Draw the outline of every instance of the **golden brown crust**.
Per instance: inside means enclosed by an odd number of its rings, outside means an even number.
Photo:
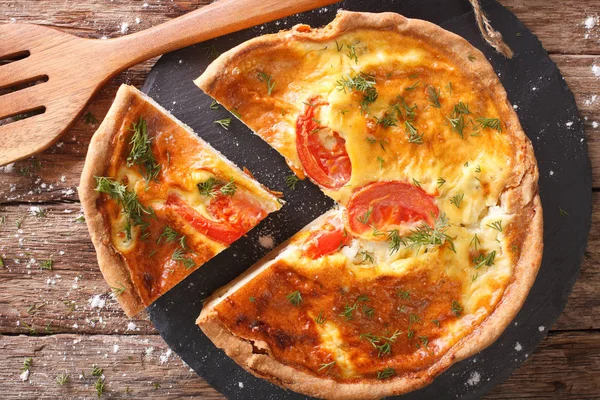
[[[365,381],[357,383],[342,383],[308,374],[283,364],[269,355],[269,345],[263,342],[251,343],[231,333],[219,320],[219,316],[213,307],[218,297],[206,304],[197,322],[211,340],[244,368],[255,375],[296,391],[317,397],[347,399],[369,399],[404,393],[424,386],[454,363],[480,351],[495,341],[519,311],[534,281],[541,262],[543,243],[542,210],[537,188],[538,172],[531,144],[523,132],[518,119],[507,99],[506,93],[494,71],[484,55],[462,38],[426,21],[411,19],[392,13],[372,14],[366,13],[340,12],[335,20],[324,29],[314,30],[304,25],[295,26],[291,31],[260,37],[249,41],[229,51],[208,67],[204,74],[194,82],[209,94],[226,73],[228,64],[234,64],[248,52],[257,48],[267,48],[290,40],[329,41],[346,32],[357,29],[395,30],[403,34],[419,38],[445,49],[445,54],[459,68],[478,81],[479,85],[493,93],[516,149],[517,167],[501,198],[501,203],[514,217],[509,237],[520,243],[520,250],[514,266],[512,278],[500,302],[489,316],[470,334],[463,338],[428,369],[384,381]],[[293,171],[302,170],[297,156],[285,154]],[[467,60],[468,53],[476,56],[473,61]]]
[[[126,290],[116,298],[128,317],[132,317],[142,310],[144,306],[141,299],[134,288],[127,268],[124,261],[111,244],[111,232],[96,204],[100,196],[99,192],[95,191],[96,183],[95,176],[103,176],[108,168],[113,153],[111,137],[119,130],[129,106],[138,95],[136,90],[126,85],[122,85],[118,91],[114,102],[102,123],[92,138],[88,150],[78,190],[86,221],[91,238],[97,253],[98,263],[104,278],[109,286],[119,288],[122,283]]]

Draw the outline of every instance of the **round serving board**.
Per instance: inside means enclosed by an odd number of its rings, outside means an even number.
[[[470,4],[465,0],[416,0],[375,2],[364,0],[348,0],[336,5],[301,14],[226,36],[163,56],[154,67],[142,89],[240,167],[248,167],[259,181],[272,189],[284,192],[287,203],[280,212],[273,213],[249,234],[199,269],[149,307],[150,318],[166,342],[183,360],[211,385],[230,399],[300,399],[306,397],[273,385],[246,372],[211,343],[194,323],[202,308],[202,301],[218,288],[239,275],[269,251],[258,243],[261,236],[271,236],[277,245],[334,205],[316,186],[307,181],[299,183],[294,192],[287,188],[284,178],[292,173],[280,155],[234,117],[228,131],[212,122],[230,116],[226,110],[209,108],[212,100],[192,83],[199,76],[214,57],[214,51],[223,52],[248,39],[303,23],[315,27],[322,26],[334,19],[337,9],[372,12],[393,11],[409,17],[428,20],[462,36],[485,53],[498,74],[534,147],[540,170],[540,191],[544,213],[544,252],[541,270],[525,304],[516,318],[493,345],[476,355],[453,366],[425,388],[405,395],[402,399],[478,398],[508,377],[535,349],[562,311],[577,275],[584,252],[591,222],[591,170],[583,128],[573,96],[560,73],[536,37],[511,13],[495,1],[483,1],[483,8],[515,53],[513,60],[504,59],[484,43],[477,29]]]

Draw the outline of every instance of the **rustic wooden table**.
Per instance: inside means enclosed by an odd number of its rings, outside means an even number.
[[[76,190],[89,139],[104,116],[120,84],[124,82],[140,87],[155,60],[150,60],[121,74],[109,82],[93,100],[86,115],[49,150],[33,158],[0,169],[0,255],[4,261],[0,266],[0,377],[3,398],[47,398],[96,397],[99,380],[104,382],[104,396],[118,398],[156,398],[189,396],[207,398],[223,398],[169,350],[145,315],[128,320],[114,300],[97,267],[95,253],[82,220]],[[596,398],[600,395],[600,271],[600,213],[595,213],[586,257],[565,311],[535,353],[504,383],[491,392],[486,398]],[[500,0],[537,35],[561,70],[575,96],[585,123],[592,164],[594,191],[600,187],[600,0]],[[56,27],[67,32],[90,38],[115,37],[147,28],[202,6],[207,0],[0,0],[0,23],[26,22]],[[103,369],[104,380],[92,375],[93,364]],[[24,361],[31,357],[29,373],[22,374]],[[57,380],[58,374],[69,374],[62,386]],[[600,193],[594,192],[594,202],[600,205]]]

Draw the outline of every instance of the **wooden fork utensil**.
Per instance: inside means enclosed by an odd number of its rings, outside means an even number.
[[[41,152],[53,144],[74,122],[82,112],[95,92],[112,77],[123,70],[149,58],[213,38],[290,15],[337,2],[337,0],[220,0],[165,23],[137,33],[114,39],[102,40],[79,38],[51,28],[27,24],[0,24],[0,94],[0,119],[3,123],[0,127],[0,166]],[[23,119],[8,117],[31,115]]]

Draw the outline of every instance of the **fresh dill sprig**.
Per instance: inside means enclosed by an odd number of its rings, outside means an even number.
[[[460,317],[462,314],[464,310],[463,307],[458,301],[454,300],[453,299],[451,306],[451,310],[454,315],[458,317]]]
[[[84,116],[84,121],[86,125],[93,125],[97,123],[98,123],[98,121],[97,119],[91,111],[88,111]]]
[[[382,157],[378,156],[377,159],[377,160],[379,164],[380,170],[383,170],[383,168],[385,161]]]
[[[142,116],[137,123],[133,122],[130,130],[134,132],[130,141],[131,149],[126,161],[128,168],[135,164],[139,167],[142,174],[147,182],[155,180],[160,171],[161,167],[157,163],[151,148],[151,140],[148,134],[146,121]]]
[[[226,183],[214,177],[210,177],[210,178],[203,182],[196,184],[199,190],[201,195],[207,196],[213,198],[220,194],[227,196],[233,196],[237,190],[237,187],[233,178],[233,177]]]
[[[494,130],[495,130],[500,133],[502,132],[502,128],[500,119],[496,118],[491,118],[480,117],[475,119],[478,124],[474,129],[477,130],[480,128],[484,128],[482,129],[488,128]]]
[[[129,191],[126,186],[106,177],[95,177],[97,184],[96,191],[107,194],[121,205],[123,212],[127,219],[125,230],[127,240],[131,240],[131,226],[140,226],[142,233],[149,226],[148,222],[144,220],[144,215],[155,215],[151,208],[144,207],[138,200],[137,195],[134,191]]]
[[[441,246],[448,242],[451,250],[455,252],[453,240],[450,236],[445,233],[449,227],[448,219],[443,212],[435,222],[434,227],[430,227],[427,223],[423,223],[422,225],[411,231],[410,235],[402,238],[399,237],[397,230],[391,231],[396,233],[392,235],[388,232],[388,241],[390,244],[390,250],[392,254],[399,249],[400,243],[411,248],[416,248],[418,253],[421,247],[432,247]]]
[[[233,178],[232,176],[229,181],[221,186],[219,190],[220,190],[221,194],[225,196],[233,196],[237,190],[237,187]]]
[[[377,336],[370,333],[364,334],[360,334],[360,339],[364,339],[371,343],[378,351],[378,357],[391,354],[392,346],[396,339],[401,333],[400,331],[396,330],[393,334],[387,337],[382,335],[381,336]]]
[[[50,259],[45,260],[40,263],[40,269],[43,270],[52,270],[54,264],[54,260],[52,258],[48,258]]]
[[[410,297],[410,291],[406,290],[398,289],[396,295],[405,300],[408,300]]]
[[[215,44],[212,44],[212,45],[205,47],[204,48],[208,57],[214,59],[218,58],[220,55],[220,53],[216,48]]]
[[[359,253],[363,256],[362,264],[363,263],[367,263],[372,264],[375,262],[374,255],[374,254],[375,253],[364,250]]]
[[[460,193],[462,194],[458,194],[450,198],[450,203],[457,207],[459,209],[464,197],[464,193]]]
[[[440,93],[440,89],[430,85],[430,86],[427,87],[427,96],[431,106],[437,108],[441,108],[440,99],[439,100]]]
[[[566,211],[560,207],[559,208],[559,214],[561,217],[564,216],[569,216],[570,214]]]
[[[405,88],[404,90],[409,91],[415,90],[418,86],[420,82],[421,81],[417,81],[417,82],[410,86]]]
[[[23,362],[23,365],[20,370],[21,370],[21,372],[29,371],[31,369],[32,361],[33,361],[32,357],[26,357]]]
[[[97,393],[98,398],[99,398],[103,395],[105,383],[104,379],[102,377],[98,377],[94,384],[94,387]]]
[[[336,82],[337,89],[346,93],[346,89],[363,93],[363,98],[360,103],[362,112],[364,113],[368,112],[369,105],[377,100],[378,94],[375,87],[376,81],[374,76],[361,72],[353,76],[347,75],[347,77],[343,77]]]
[[[348,48],[348,51],[346,55],[352,60],[354,60],[357,65],[358,63],[358,57],[356,53],[356,49],[355,46],[357,45],[348,45],[347,43],[346,47]]]
[[[302,301],[302,297],[300,292],[298,291],[294,291],[294,292],[288,294],[286,297],[291,304],[296,307],[299,307]]]
[[[398,251],[400,247],[400,245],[402,245],[406,246],[406,243],[403,238],[399,236],[399,231],[396,229],[387,232],[387,235],[386,240],[389,244],[390,255],[391,254],[392,255]]]
[[[101,377],[103,373],[103,369],[99,368],[98,366],[94,364],[92,368],[92,373],[91,371],[92,376]]]
[[[319,314],[315,320],[316,323],[320,325],[322,325],[325,321],[326,319],[324,315],[322,309],[319,313]]]
[[[126,291],[126,289],[124,285],[120,282],[118,282],[119,286],[120,287],[114,287],[110,286],[111,289],[114,296],[117,297],[118,297]]]
[[[218,110],[220,107],[219,103],[215,100],[213,100],[210,106],[210,109],[214,110]]]
[[[470,246],[473,246],[476,252],[477,251],[478,251],[480,245],[480,241],[477,235],[478,234],[474,234],[474,235],[470,243]]]
[[[218,124],[219,125],[227,131],[231,123],[231,118],[229,117],[227,118],[225,118],[218,120],[213,121],[214,124]]]
[[[58,385],[62,386],[70,380],[70,377],[68,373],[59,373],[56,377],[56,381]]]
[[[371,214],[373,210],[373,208],[369,208],[361,217],[356,217],[357,221],[358,221],[366,225],[368,225],[368,222]]]
[[[490,266],[494,265],[496,255],[496,251],[495,250],[487,254],[481,253],[473,259],[473,263],[475,264],[475,269],[478,269],[485,265],[489,267]]]
[[[446,180],[441,177],[438,177],[437,181],[438,189],[442,187],[446,182]]]
[[[329,373],[331,369],[336,363],[336,361],[331,361],[333,362],[320,364],[320,368],[316,371],[320,371],[326,369],[327,369],[327,373]]]
[[[186,251],[179,247],[174,250],[174,251],[171,257],[173,261],[182,262],[182,263],[186,269],[190,269],[196,266],[195,262],[192,258],[186,257]]]
[[[272,80],[272,76],[267,74],[263,72],[259,72],[258,74],[258,78],[260,82],[262,82],[266,83],[268,94],[270,96],[274,87],[275,87],[275,82]]]
[[[411,122],[407,121],[405,121],[405,127],[407,138],[409,143],[420,144],[418,145],[423,144],[423,137],[424,133],[423,133],[419,135],[417,130]]]
[[[503,230],[502,226],[502,222],[503,221],[500,220],[496,221],[487,225],[487,226],[500,232],[504,231]]]
[[[161,244],[159,243],[164,239],[165,243],[172,243],[176,241],[179,235],[177,231],[166,225],[161,234],[157,240],[157,244]]]
[[[290,175],[285,178],[286,185],[292,190],[295,190],[297,185],[299,181],[299,178],[295,175]]]
[[[395,375],[396,375],[396,370],[390,367],[386,367],[386,368],[380,371],[377,371],[377,378],[378,380],[382,380],[387,379]]]

